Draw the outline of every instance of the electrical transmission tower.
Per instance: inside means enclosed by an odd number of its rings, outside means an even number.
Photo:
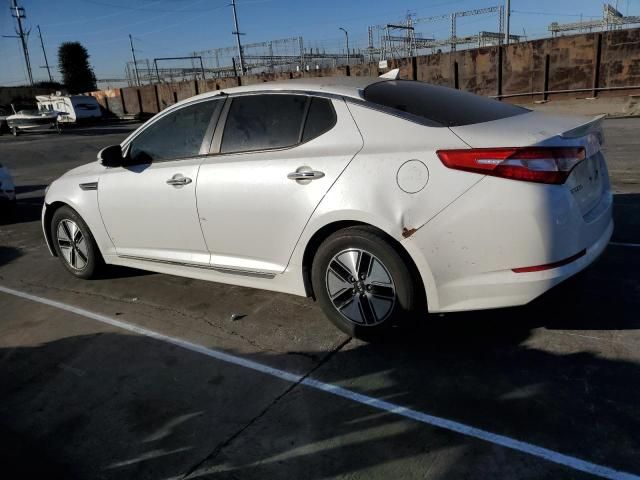
[[[640,16],[625,16],[610,4],[604,4],[603,11],[603,19],[576,22],[563,24],[556,22],[551,23],[548,28],[553,37],[562,32],[577,31],[591,31],[595,29],[605,31],[617,29],[621,28],[625,25],[636,24],[640,23]]]
[[[440,47],[449,47],[450,51],[455,52],[458,45],[476,44],[480,47],[487,43],[502,43],[504,39],[503,22],[504,6],[496,6],[464,11],[459,11],[441,15],[421,18],[415,18],[411,15],[407,15],[406,21],[402,24],[394,23],[370,26],[368,33],[369,44],[367,50],[369,61],[373,60],[376,56],[382,60],[390,58],[409,57],[416,55],[418,51],[426,49],[434,49]],[[480,32],[476,35],[458,36],[457,29],[457,21],[462,17],[497,13],[498,32]],[[418,25],[438,21],[448,21],[450,25],[449,39],[422,38],[415,30]],[[519,35],[509,35],[509,40],[519,41]],[[375,39],[376,35],[379,43],[379,47],[375,47]],[[404,32],[402,36],[393,33],[399,31]]]
[[[28,49],[27,41],[29,33],[24,31],[22,20],[26,17],[24,8],[18,6],[17,0],[12,0],[10,9],[13,17],[16,18],[17,22],[16,36],[2,36],[8,38],[18,38],[21,40],[27,72],[30,85],[33,85],[33,78]]]

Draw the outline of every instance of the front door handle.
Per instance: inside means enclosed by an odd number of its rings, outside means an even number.
[[[311,170],[301,170],[299,171],[292,172],[287,175],[287,179],[300,181],[301,180],[313,180],[322,178],[325,176],[324,172]]]
[[[176,174],[165,182],[169,185],[170,185],[178,187],[179,186],[183,186],[191,183],[193,179],[186,177],[185,177],[181,174]]]

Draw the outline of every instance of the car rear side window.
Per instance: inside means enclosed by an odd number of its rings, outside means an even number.
[[[221,105],[222,100],[215,99],[186,106],[168,114],[151,125],[132,141],[130,149],[129,156],[134,163],[147,163],[153,161],[163,161],[196,156],[200,153],[201,146],[217,106]]]
[[[306,142],[315,138],[325,133],[335,126],[336,122],[336,114],[331,102],[329,99],[315,97],[312,98],[305,124],[302,142]]]
[[[405,114],[411,119],[434,126],[443,126],[452,127],[486,122],[510,117],[530,112],[524,108],[455,89],[414,81],[391,80],[373,83],[364,89],[364,100],[389,108],[393,112]]]
[[[301,95],[273,94],[264,94],[260,95],[250,95],[233,98],[224,129],[221,146],[221,153],[230,153],[289,147],[298,144],[308,97]]]

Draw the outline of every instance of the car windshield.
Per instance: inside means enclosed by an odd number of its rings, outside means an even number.
[[[413,81],[399,80],[391,80],[370,84],[364,91],[364,98],[368,101],[398,111],[404,112],[418,121],[450,127],[481,123],[527,113],[527,109],[477,95],[451,88]]]

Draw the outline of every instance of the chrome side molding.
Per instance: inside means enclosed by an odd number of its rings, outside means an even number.
[[[128,255],[118,255],[119,258],[149,262],[167,264],[171,265],[212,270],[222,273],[270,279],[275,278],[275,274],[263,272],[253,271],[210,265],[197,264],[193,263],[158,259]]]

